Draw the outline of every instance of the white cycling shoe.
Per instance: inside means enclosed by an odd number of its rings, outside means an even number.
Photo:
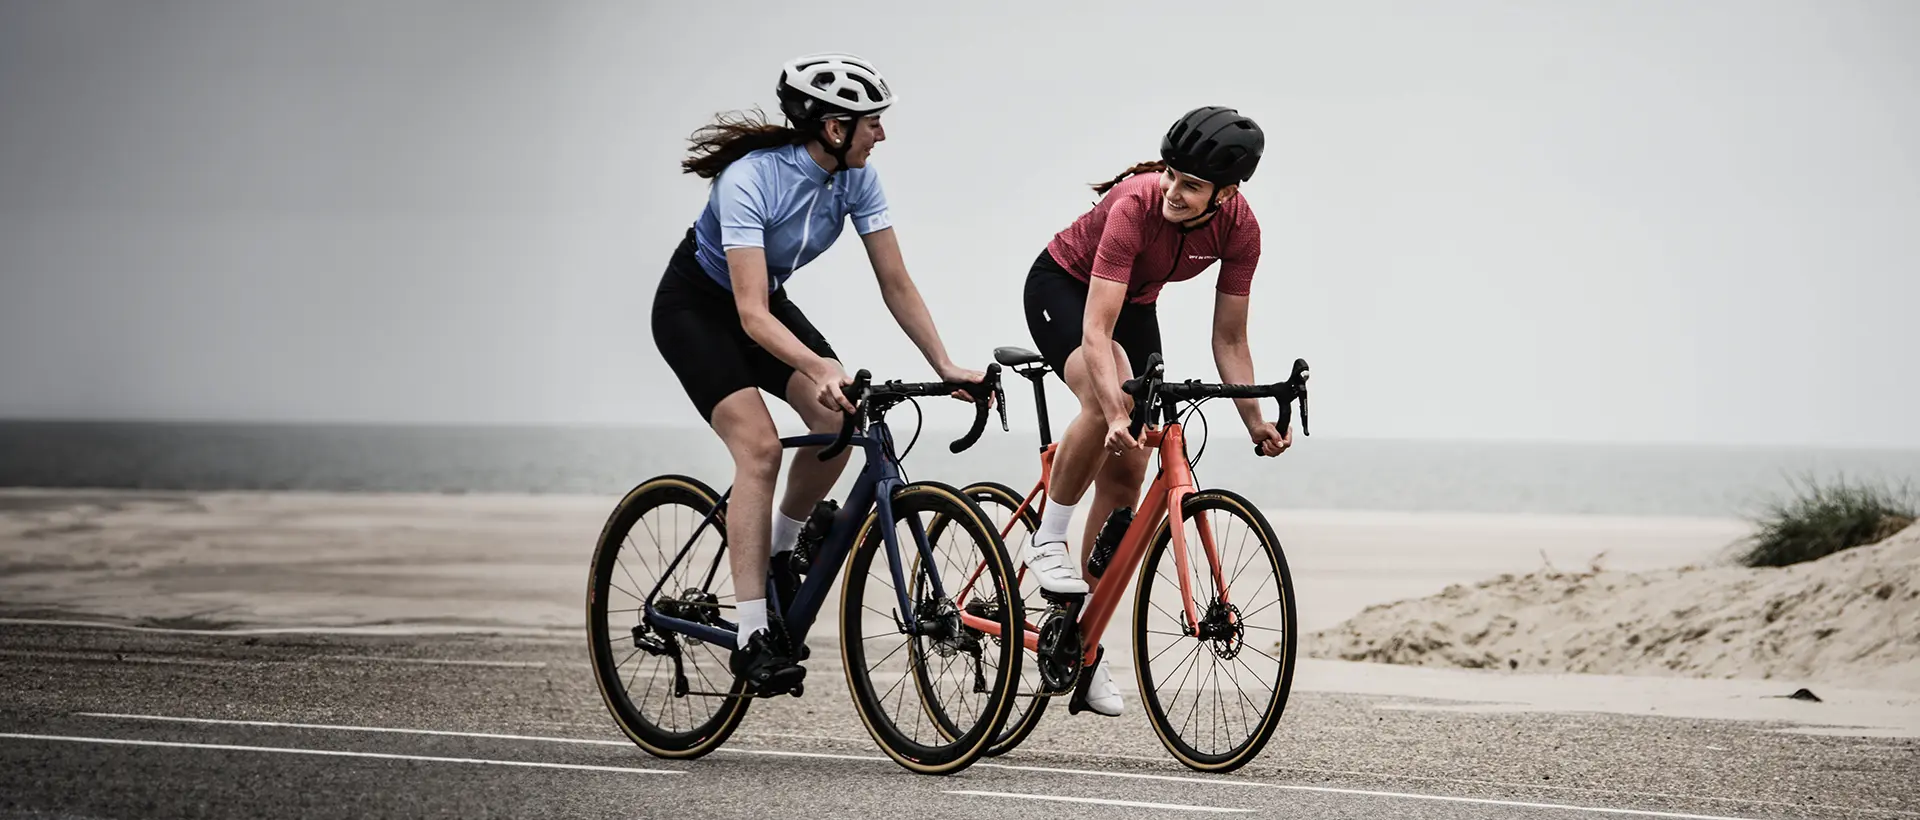
[[[1119,689],[1110,676],[1108,661],[1103,656],[1092,672],[1086,694],[1086,703],[1090,710],[1103,716],[1114,717],[1120,716],[1124,710],[1124,703]]]
[[[1079,564],[1069,555],[1066,541],[1051,541],[1035,545],[1030,541],[1027,546],[1024,558],[1024,562],[1044,590],[1057,594],[1086,594],[1090,589],[1081,576]]]

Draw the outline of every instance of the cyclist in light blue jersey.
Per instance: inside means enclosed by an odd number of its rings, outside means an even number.
[[[735,464],[727,533],[741,637],[731,660],[734,673],[758,685],[797,678],[797,656],[780,631],[770,631],[765,589],[771,550],[773,581],[784,599],[798,584],[784,555],[795,546],[805,519],[841,473],[846,456],[822,463],[805,449],[796,454],[777,516],[771,503],[783,452],[761,389],[789,402],[814,432],[836,432],[843,412],[854,410],[840,389],[852,382],[827,340],[787,296],[790,277],[838,240],[849,217],[865,246],[887,308],[943,382],[980,382],[985,374],[954,365],[905,266],[876,171],[867,164],[874,146],[886,138],[880,116],[895,98],[871,63],[847,54],[818,54],[787,62],[776,89],[787,127],[747,114],[725,115],[695,133],[683,170],[713,181],[705,209],[673,255],[651,308],[654,340],[699,412],[726,444]]]

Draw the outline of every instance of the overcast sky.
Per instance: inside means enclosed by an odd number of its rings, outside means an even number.
[[[1278,378],[1295,355],[1314,363],[1316,432],[1335,436],[1920,446],[1920,4],[1908,2],[1278,2],[918,3],[370,2],[0,0],[0,417],[527,423],[700,423],[650,341],[648,305],[671,250],[706,200],[704,182],[677,173],[686,135],[717,111],[771,104],[779,63],[802,52],[846,49],[875,61],[900,96],[876,156],[907,260],[956,358],[980,367],[996,344],[1031,345],[1019,303],[1025,269],[1047,239],[1092,203],[1086,184],[1153,156],[1167,123],[1195,105],[1235,105],[1267,128],[1268,155],[1245,194],[1261,218],[1266,249],[1254,283],[1253,344],[1261,377]],[[914,380],[929,373],[882,307],[861,247],[852,235],[791,281],[793,295],[854,367]],[[1210,378],[1211,275],[1166,290],[1160,316],[1174,376]]]

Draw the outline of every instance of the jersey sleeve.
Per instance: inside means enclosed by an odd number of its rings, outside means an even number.
[[[1260,227],[1250,207],[1245,207],[1244,202],[1238,212],[1224,248],[1216,287],[1218,291],[1231,295],[1250,296],[1251,282],[1261,254],[1261,238]]]
[[[737,162],[725,170],[716,182],[712,194],[714,208],[719,224],[722,250],[738,248],[764,248],[767,215],[773,212],[759,177],[748,163]]]
[[[1141,220],[1147,215],[1136,198],[1130,197],[1125,200],[1116,202],[1107,214],[1093,260],[1091,273],[1093,277],[1129,284],[1133,268],[1142,246]]]
[[[864,236],[892,227],[889,208],[878,174],[870,166],[855,176],[851,193],[851,216],[857,233]]]

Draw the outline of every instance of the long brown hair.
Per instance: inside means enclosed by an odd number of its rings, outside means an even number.
[[[1091,184],[1095,193],[1103,195],[1123,181],[1133,176],[1144,173],[1157,173],[1165,170],[1166,166],[1164,162],[1156,160],[1136,164],[1107,182]]]
[[[778,146],[804,144],[811,138],[807,133],[768,121],[764,113],[757,108],[750,112],[730,112],[719,114],[713,122],[695,131],[690,137],[690,156],[682,161],[683,172],[694,174],[704,179],[715,179],[731,164],[751,151]]]

